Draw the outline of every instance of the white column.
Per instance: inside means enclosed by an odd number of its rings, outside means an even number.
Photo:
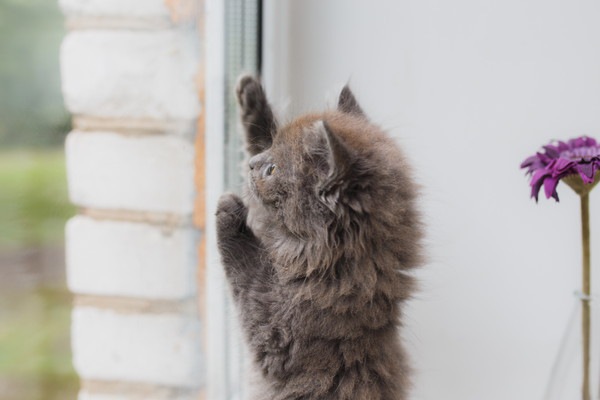
[[[192,25],[196,18],[195,1],[131,0],[60,0],[69,31],[62,44],[61,64],[65,102],[74,119],[74,131],[68,135],[66,148],[70,200],[79,207],[79,214],[68,222],[66,231],[68,284],[75,297],[72,325],[72,337],[74,365],[82,380],[80,399],[92,400],[141,399],[197,399],[203,385],[203,355],[201,349],[201,327],[197,304],[197,244],[200,233],[192,225],[194,198],[194,138],[199,112],[197,78],[200,71],[198,34]]]

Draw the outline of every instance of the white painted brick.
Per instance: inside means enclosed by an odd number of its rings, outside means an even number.
[[[200,323],[198,319],[188,316],[165,314],[120,314],[114,311],[87,307],[76,307],[72,314],[72,341],[74,366],[83,379],[126,381],[189,387],[202,387],[202,364]]]
[[[160,135],[150,136],[127,136],[109,132],[86,132],[74,131],[69,134],[66,141],[67,170],[70,198],[72,202],[80,206],[111,209],[137,210],[189,214],[193,211],[194,188],[194,149],[190,142],[180,137]]]
[[[59,4],[64,14],[70,17],[105,17],[112,18],[116,17],[153,18],[163,18],[167,21],[170,16],[165,0],[59,0]]]
[[[193,39],[194,35],[176,30],[149,31],[111,30],[84,30],[70,32],[63,41],[61,52],[62,89],[67,107],[72,113],[103,117],[114,117],[191,120],[197,117],[200,108],[195,80],[199,70],[197,52],[198,46]]]
[[[197,232],[191,228],[168,230],[152,225],[139,223],[95,220],[84,216],[76,216],[67,223],[66,232],[67,245],[66,250],[67,275],[69,288],[76,293],[144,298],[177,299],[194,296],[196,292],[197,248]]]

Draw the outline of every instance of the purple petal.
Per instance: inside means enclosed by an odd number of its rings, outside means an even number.
[[[568,150],[569,150],[569,146],[565,142],[561,141],[558,141],[558,145],[557,146],[560,152],[562,152]]]
[[[586,137],[586,146],[591,147],[596,147],[597,145],[597,143],[595,139],[588,137]]]
[[[585,147],[586,145],[586,138],[584,137],[581,137],[570,140],[569,143],[572,148],[576,148]]]
[[[584,182],[584,183],[589,184],[593,182],[594,181],[595,165],[594,163],[584,163],[582,164],[578,164],[577,167],[579,174]]]
[[[561,174],[562,174],[577,164],[573,161],[568,160],[563,158],[559,158],[553,163],[551,169],[549,165],[549,168],[553,171],[552,176],[556,177]]]
[[[536,155],[537,155],[539,160],[545,165],[549,164],[553,159],[553,158],[548,157],[546,154],[538,152]]]
[[[532,165],[537,161],[539,161],[538,157],[535,155],[533,155],[524,160],[520,165],[520,168],[524,168],[528,167]]]
[[[544,180],[544,189],[546,197],[547,198],[554,197],[558,202],[558,196],[556,192],[556,189],[559,179],[558,177],[548,177],[548,178]]]
[[[559,155],[560,153],[558,148],[552,145],[547,145],[542,147],[546,150],[546,153],[549,157],[554,159],[559,157]]]
[[[537,170],[534,174],[533,176],[530,184],[532,189],[531,192],[531,197],[535,198],[537,203],[540,189],[544,181],[544,178],[548,176],[550,174],[549,171],[543,170]]]

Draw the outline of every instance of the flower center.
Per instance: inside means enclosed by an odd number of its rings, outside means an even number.
[[[588,161],[593,158],[600,156],[600,147],[581,147],[577,148],[566,150],[560,153],[560,157],[574,161],[583,160]]]

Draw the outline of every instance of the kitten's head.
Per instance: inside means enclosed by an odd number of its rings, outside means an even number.
[[[404,159],[395,144],[377,127],[368,120],[348,86],[341,92],[336,110],[302,116],[283,127],[265,133],[263,150],[249,159],[249,184],[251,192],[264,209],[270,226],[299,238],[310,239],[318,233],[335,231],[342,235],[349,234],[358,239],[356,231],[365,231],[367,219],[371,225],[379,219],[392,223],[408,207],[403,201],[412,199],[414,190],[411,181],[406,175]],[[323,235],[317,235],[321,241]]]

